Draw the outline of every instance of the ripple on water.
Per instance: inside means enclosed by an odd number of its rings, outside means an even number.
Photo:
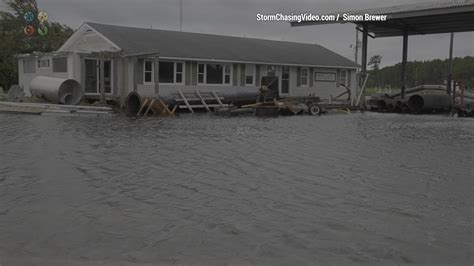
[[[311,264],[317,261],[324,264],[387,264],[413,263],[428,264],[464,264],[472,262],[472,193],[474,124],[471,120],[437,116],[367,114],[284,117],[272,119],[249,117],[226,118],[203,115],[184,115],[177,119],[131,119],[119,116],[103,118],[21,116],[0,114],[0,239],[0,257],[16,262],[26,259],[36,259],[41,264],[68,260],[83,263],[98,261],[111,265],[117,262],[140,263],[216,263],[227,262],[255,264]]]

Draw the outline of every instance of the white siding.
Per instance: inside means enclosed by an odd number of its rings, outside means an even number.
[[[89,31],[84,33],[73,43],[65,51],[86,51],[90,52],[92,51],[96,52],[103,51],[118,51],[115,47],[93,31]]]
[[[52,60],[52,56],[45,56],[38,58],[22,58],[18,60],[18,78],[19,76],[18,84],[23,87],[26,96],[31,96],[30,88],[30,84],[31,80],[37,76],[43,75],[44,76],[61,78],[65,79],[74,78],[76,73],[75,72],[74,55],[72,54],[67,56],[68,58],[68,72],[63,72],[57,73],[53,72],[52,64],[53,64]],[[31,60],[35,60],[35,73],[24,73],[23,66],[23,60]],[[50,59],[50,68],[38,68],[36,61],[42,59]],[[75,80],[80,81],[80,78]]]

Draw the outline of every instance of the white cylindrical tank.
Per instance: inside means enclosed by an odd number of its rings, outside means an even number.
[[[32,95],[36,97],[41,98],[50,102],[58,104],[75,105],[79,104],[83,96],[83,91],[81,87],[80,83],[73,79],[66,79],[43,76],[37,76],[31,81],[30,86],[30,90]]]

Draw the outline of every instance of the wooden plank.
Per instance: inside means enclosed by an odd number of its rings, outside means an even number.
[[[195,92],[200,99],[200,100],[205,108],[208,112],[212,112],[211,111],[206,103],[197,89],[196,88]]]
[[[137,116],[139,116],[145,107],[148,102],[148,99],[145,99],[145,100],[137,113]]]
[[[151,100],[150,104],[149,104],[147,109],[144,115],[144,116],[148,116],[147,115],[152,108],[153,104],[155,103],[155,99],[154,99],[152,100]]]
[[[221,107],[225,107],[224,106],[221,100],[215,92],[215,91],[212,90],[211,92],[215,99]]]
[[[218,107],[223,107],[218,104],[207,104],[208,107],[213,107],[211,108]],[[191,107],[196,108],[203,108],[206,106],[202,105],[190,105]],[[184,105],[180,105],[178,108],[183,109],[188,107]],[[222,106],[225,107],[229,105],[227,105]]]
[[[44,108],[68,109],[77,110],[92,110],[109,111],[113,111],[113,109],[109,107],[92,106],[78,105],[63,105],[57,104],[35,103],[29,103],[9,102],[0,102],[0,105],[5,106],[29,107]]]
[[[200,99],[194,95],[190,95],[182,94],[187,97],[185,98],[189,101],[199,101]],[[215,97],[212,95],[204,95],[201,91],[201,97],[205,100],[215,100]],[[181,97],[177,97],[173,100],[178,101],[183,101]],[[219,99],[222,100],[225,98],[221,96],[220,97],[218,96]]]
[[[159,103],[160,103],[168,114],[173,115],[173,114],[170,109],[169,109],[167,104],[164,103],[162,99],[158,98]]]
[[[13,107],[5,106],[0,106],[0,112],[19,113],[36,114],[40,114],[46,110],[46,108],[33,108],[17,107],[11,106]]]
[[[184,101],[186,105],[186,106],[191,113],[195,113],[194,112],[191,106],[186,98],[181,91],[181,90],[178,89],[178,92],[181,97]]]
[[[177,111],[178,106],[176,104],[171,111],[172,115],[174,116],[176,109]]]

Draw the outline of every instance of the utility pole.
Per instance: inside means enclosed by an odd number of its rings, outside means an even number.
[[[180,11],[179,15],[180,17],[180,31],[182,31],[182,0],[179,1],[180,7],[179,6]]]
[[[358,57],[359,43],[359,31],[356,26],[356,35],[355,50],[355,62],[357,65],[358,61]]]

